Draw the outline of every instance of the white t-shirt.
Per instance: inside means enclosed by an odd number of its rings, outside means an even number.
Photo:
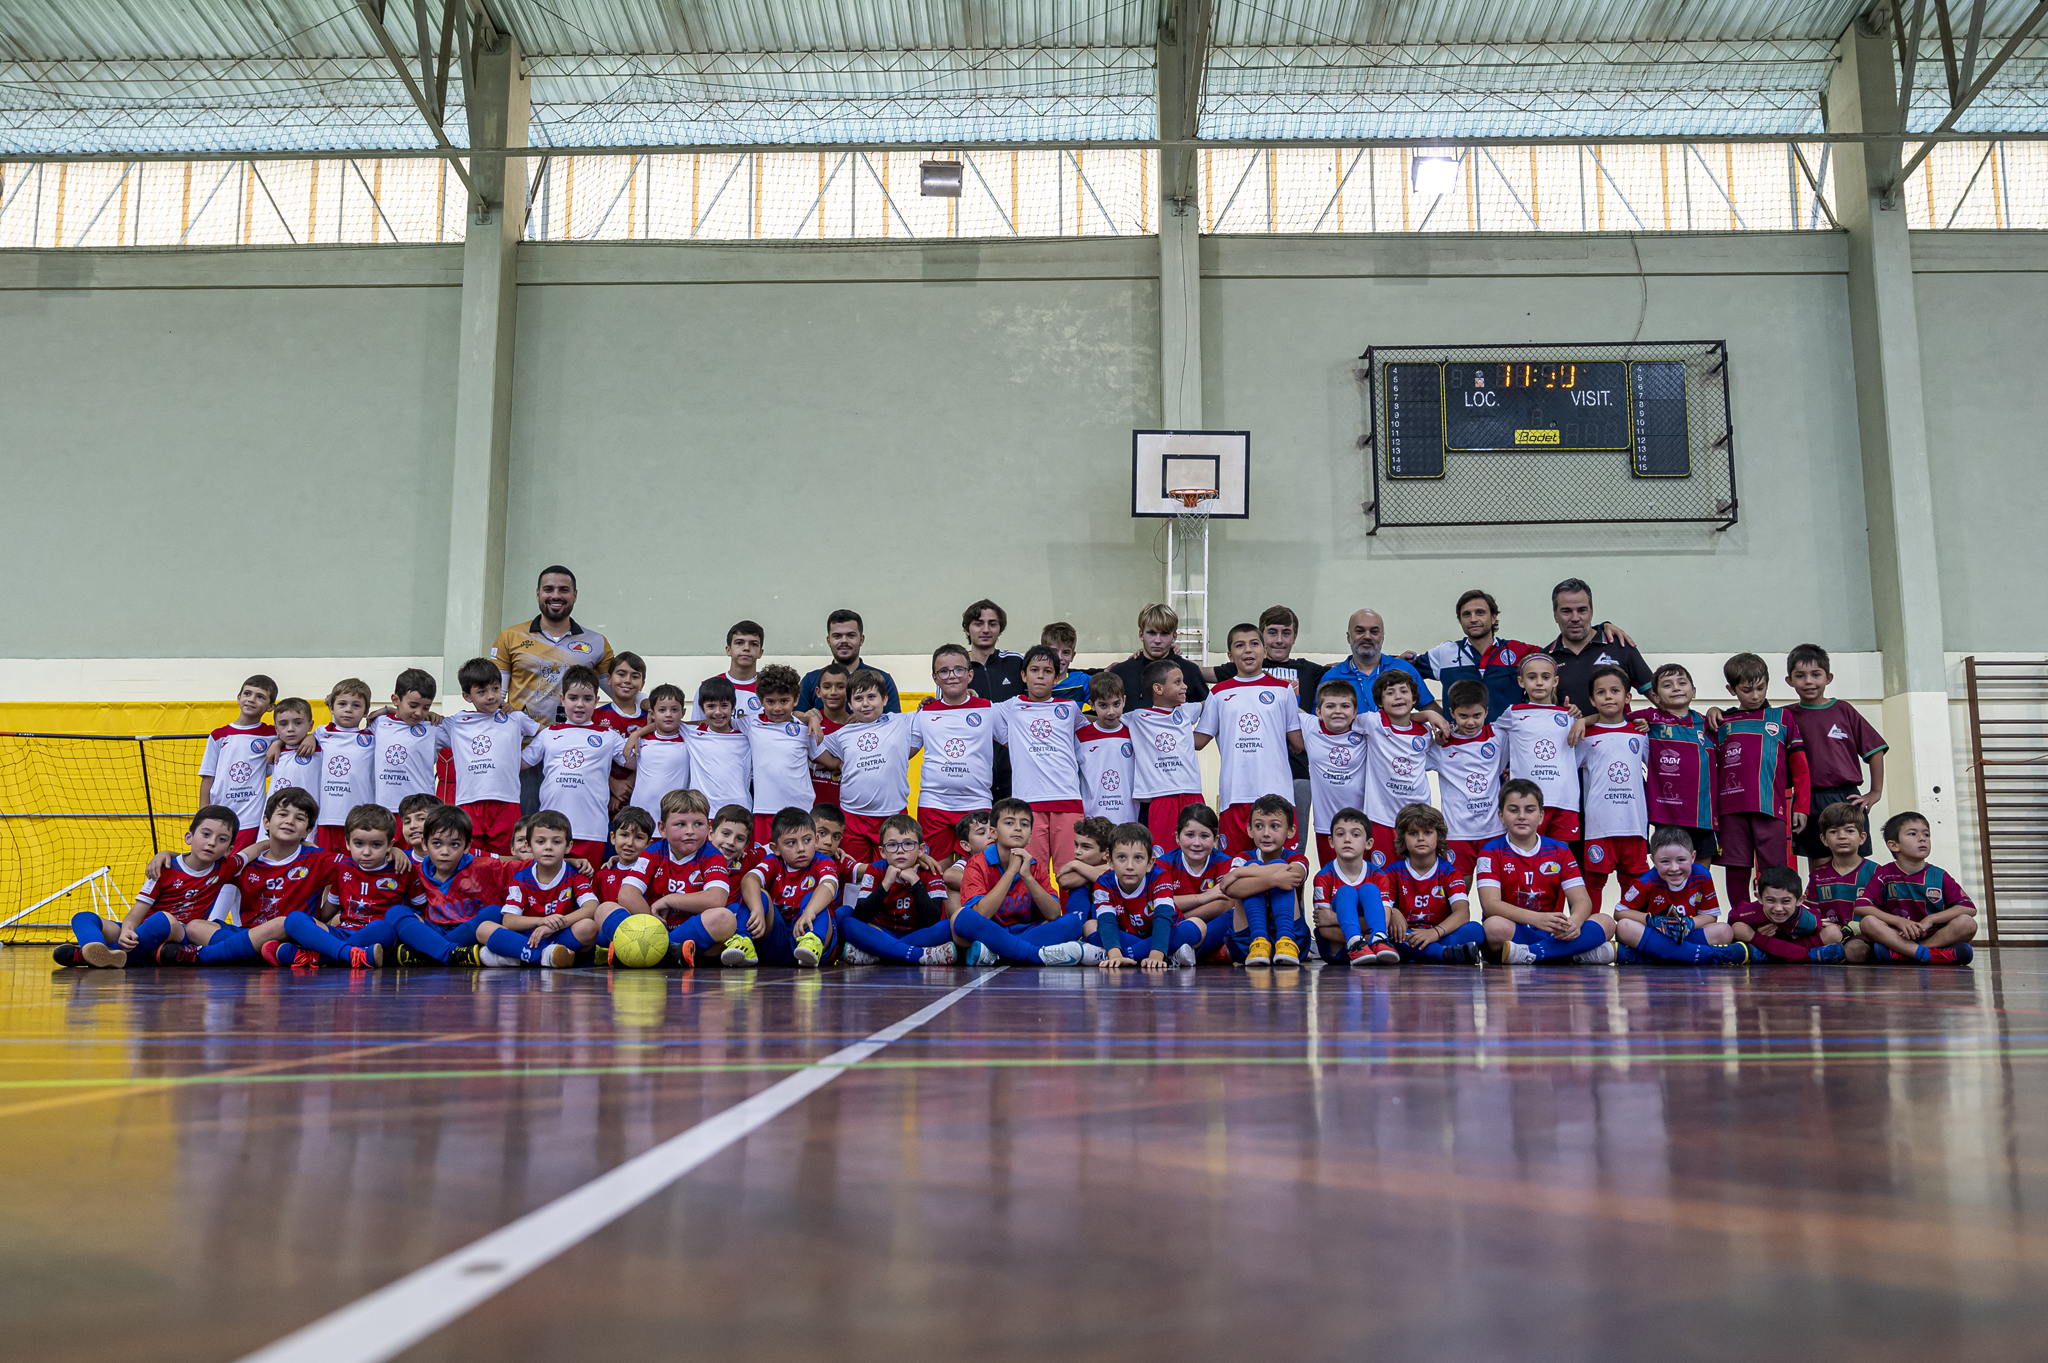
[[[731,681],[735,689],[735,707],[733,717],[734,728],[738,729],[743,718],[758,717],[763,709],[757,693],[758,677],[743,681],[733,678],[729,672],[724,674],[727,680]]]
[[[1648,817],[1644,764],[1648,737],[1625,724],[1614,726],[1588,724],[1574,750],[1583,792],[1583,838],[1647,837]]]
[[[1400,809],[1410,803],[1430,803],[1427,777],[1428,753],[1434,739],[1431,727],[1412,717],[1406,728],[1395,728],[1379,710],[1358,717],[1365,738],[1367,751],[1364,809],[1371,823],[1392,828]]]
[[[1200,705],[1185,703],[1173,709],[1149,707],[1125,711],[1124,722],[1133,735],[1133,780],[1136,799],[1141,802],[1174,795],[1203,794],[1202,776],[1194,741],[1195,725],[1202,712]]]
[[[1088,723],[1076,733],[1081,771],[1081,792],[1084,817],[1104,817],[1114,823],[1133,821],[1136,813],[1133,792],[1135,751],[1132,731],[1124,725],[1108,731]]]
[[[1566,740],[1573,718],[1564,707],[1512,704],[1491,726],[1506,739],[1509,770],[1513,777],[1533,781],[1541,789],[1546,810],[1557,809],[1577,812],[1582,802],[1578,767]]]
[[[646,812],[659,831],[661,821],[660,802],[669,792],[690,787],[691,730],[686,727],[673,736],[650,733],[643,737],[635,757],[635,780],[628,803]]]
[[[995,707],[988,699],[971,695],[958,705],[948,705],[938,698],[928,700],[914,712],[915,738],[924,755],[920,777],[919,809],[963,813],[990,807],[996,720]]]
[[[622,753],[626,738],[617,732],[588,725],[559,724],[543,729],[524,750],[523,765],[541,765],[543,773],[539,797],[540,808],[564,814],[570,820],[572,841],[606,841],[609,835],[610,764]]]
[[[435,772],[437,752],[448,744],[441,725],[424,721],[408,724],[390,716],[380,716],[370,725],[375,741],[376,801],[395,813],[404,798],[416,793],[433,794],[436,788]]]
[[[1348,807],[1364,811],[1367,754],[1364,716],[1358,716],[1351,728],[1333,734],[1325,731],[1321,720],[1313,717],[1300,725],[1309,772],[1314,833],[1328,835],[1332,816]]]
[[[712,731],[705,723],[686,728],[690,775],[693,787],[706,794],[714,820],[718,811],[728,805],[738,805],[751,810],[751,747],[736,719],[734,729],[723,733]]]
[[[1286,684],[1262,672],[1251,678],[1229,677],[1213,686],[1194,732],[1211,736],[1218,745],[1220,761],[1219,803],[1225,808],[1249,804],[1267,794],[1279,795],[1293,805],[1294,791],[1287,735],[1300,729],[1300,712],[1293,692]]]
[[[1504,834],[1498,812],[1499,789],[1507,763],[1506,744],[1491,726],[1483,726],[1478,735],[1467,737],[1453,733],[1448,743],[1431,747],[1428,764],[1439,773],[1439,796],[1450,839],[1458,841],[1487,841]]]
[[[456,803],[461,806],[483,801],[521,802],[520,775],[522,745],[543,727],[526,712],[503,709],[489,716],[472,710],[447,716],[442,726],[456,771]]]
[[[322,755],[317,752],[311,757],[300,757],[295,748],[287,747],[281,753],[270,772],[269,797],[288,789],[304,790],[318,799],[321,793]]]
[[[1035,806],[1080,806],[1079,755],[1075,734],[1084,721],[1080,702],[1067,700],[1035,701],[1020,695],[995,705],[995,740],[1008,746],[1012,773],[1012,795]]]
[[[320,748],[322,765],[319,793],[321,808],[318,823],[322,826],[342,826],[350,811],[358,805],[376,802],[374,755],[375,738],[368,728],[345,730],[329,724],[315,730]]]
[[[752,812],[772,815],[787,807],[812,809],[815,799],[809,764],[818,749],[807,726],[794,718],[778,724],[766,721],[757,714],[735,725],[746,735],[750,748],[753,789]]]
[[[199,775],[211,778],[210,802],[235,811],[241,830],[260,828],[269,768],[266,752],[274,736],[274,727],[266,722],[254,726],[228,725],[211,732],[202,759]]]
[[[905,811],[908,804],[908,761],[920,748],[914,716],[885,713],[874,721],[849,723],[825,738],[821,750],[841,759],[841,806],[844,812],[872,818],[885,817]]]

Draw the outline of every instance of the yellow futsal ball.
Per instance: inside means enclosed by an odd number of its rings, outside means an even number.
[[[660,919],[650,914],[634,914],[626,919],[615,932],[612,943],[612,963],[617,966],[643,968],[658,966],[665,960],[670,948],[668,930]]]

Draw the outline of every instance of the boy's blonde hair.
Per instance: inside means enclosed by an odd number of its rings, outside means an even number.
[[[1138,615],[1138,628],[1141,633],[1177,633],[1179,620],[1177,613],[1167,605],[1155,602],[1144,607]]]
[[[372,693],[367,683],[361,679],[352,677],[337,682],[327,696],[327,702],[331,710],[335,697],[346,695],[358,697],[366,706],[372,701]]]
[[[707,796],[698,790],[685,788],[670,791],[662,797],[659,806],[661,818],[664,823],[674,814],[686,812],[710,815],[710,809]]]
[[[1050,646],[1065,646],[1071,648],[1077,646],[1077,633],[1073,625],[1063,621],[1046,624],[1041,633],[1041,643]]]

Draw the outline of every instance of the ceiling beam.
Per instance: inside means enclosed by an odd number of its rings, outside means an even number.
[[[425,120],[439,147],[445,150],[457,150],[445,131],[440,110],[436,108],[410,70],[406,58],[383,22],[379,9],[371,0],[356,0],[358,9],[381,46],[390,65],[404,85],[413,103]],[[432,83],[433,68],[430,60],[425,12],[425,0],[411,0],[418,26],[420,78]],[[461,160],[450,159],[449,163],[474,200],[477,194],[476,187],[468,169]]]
[[[2048,0],[2039,0],[1979,75],[1965,86],[1961,97],[1931,133],[1916,136],[1926,137],[1910,160],[1897,171],[1884,191],[1883,202],[1886,207],[1896,207],[1905,182],[1968,109],[2022,44],[2035,33],[2048,13]],[[1977,15],[1973,15],[1970,49],[1965,58],[1965,72],[1974,67],[1974,45]],[[1899,114],[1901,134],[1910,110],[1902,104]],[[1972,133],[1972,140],[1994,140],[1998,134]],[[1980,0],[1978,14],[1983,10]],[[1899,148],[1903,152],[1903,137]]]

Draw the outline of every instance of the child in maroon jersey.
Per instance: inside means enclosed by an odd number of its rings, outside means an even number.
[[[1974,955],[1970,942],[1976,931],[1973,902],[1954,879],[1928,860],[1931,849],[1931,825],[1924,815],[1910,810],[1893,816],[1884,826],[1883,837],[1895,861],[1878,869],[1867,884],[1857,908],[1860,941],[1850,959],[1929,964],[1968,964]]]
[[[1837,803],[1850,803],[1866,813],[1880,801],[1884,784],[1886,743],[1877,730],[1847,701],[1827,699],[1826,690],[1833,680],[1829,655],[1819,645],[1808,643],[1795,647],[1788,656],[1786,681],[1799,697],[1799,703],[1788,711],[1801,731],[1811,784],[1811,813],[1815,818]],[[1831,854],[1812,823],[1794,840],[1797,851],[1809,859],[1809,871]],[[1866,858],[1872,851],[1867,835],[1857,849]],[[1870,773],[1870,790],[1861,790],[1864,765]]]
[[[1799,874],[1789,867],[1767,867],[1758,875],[1757,902],[1738,908],[1730,918],[1737,937],[1759,953],[1773,960],[1789,962],[1836,963],[1846,959],[1840,928],[1802,904]]]
[[[1868,844],[1863,808],[1854,801],[1840,801],[1818,812],[1813,822],[1818,826],[1820,843],[1830,855],[1812,864],[1804,900],[1820,920],[1850,932],[1856,922],[1855,907],[1878,868],[1858,850]]]
[[[1716,798],[1721,864],[1725,867],[1730,901],[1738,906],[1749,901],[1750,867],[1790,864],[1790,836],[1804,831],[1810,805],[1810,789],[1803,739],[1788,710],[1767,704],[1768,669],[1755,653],[1740,653],[1727,660],[1723,675],[1741,708],[1721,714],[1715,733],[1720,771]]]

